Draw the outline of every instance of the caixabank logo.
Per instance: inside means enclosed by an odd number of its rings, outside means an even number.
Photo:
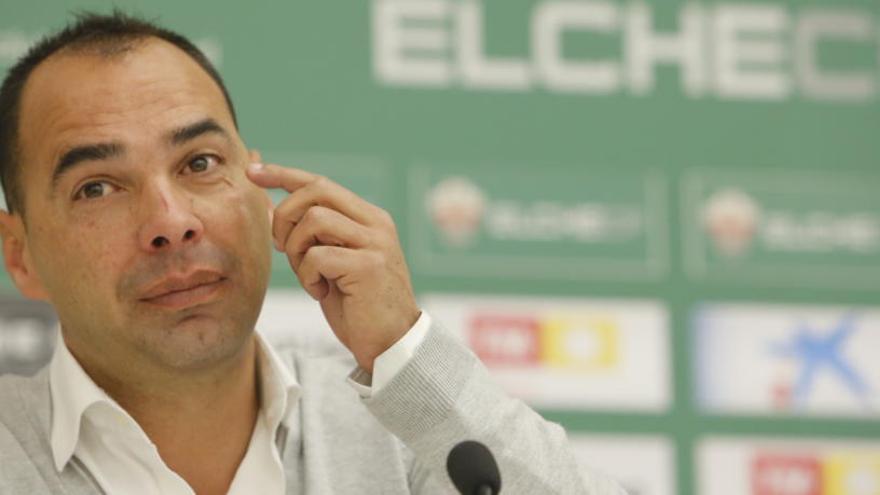
[[[880,492],[880,444],[855,441],[812,441],[808,440],[774,441],[755,439],[728,439],[714,438],[702,441],[698,450],[701,493],[709,495],[875,495]]]
[[[423,308],[467,344],[488,368],[496,380],[511,393],[539,407],[570,409],[624,409],[657,411],[667,409],[670,399],[667,315],[664,307],[652,301],[627,301],[556,298],[495,297],[471,295],[435,295],[423,297]]]
[[[693,322],[698,402],[703,409],[722,413],[785,414],[865,417],[880,417],[880,362],[876,358],[876,350],[880,348],[880,309],[756,304],[707,304],[695,311]]]

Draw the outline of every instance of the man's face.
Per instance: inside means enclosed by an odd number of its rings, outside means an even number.
[[[270,264],[270,231],[267,194],[247,180],[244,169],[250,161],[219,87],[196,63],[176,47],[156,38],[137,43],[129,53],[108,57],[88,52],[56,53],[34,70],[24,89],[20,108],[19,135],[21,182],[26,203],[27,249],[44,291],[58,313],[68,343],[78,358],[112,367],[112,362],[195,369],[236,353],[250,336],[266,290]],[[200,284],[196,289],[167,293]]]

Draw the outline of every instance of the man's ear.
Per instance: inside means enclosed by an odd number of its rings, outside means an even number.
[[[48,301],[48,295],[35,269],[29,249],[24,224],[19,214],[11,214],[4,210],[0,210],[0,236],[2,236],[2,247],[5,267],[17,288],[26,298]]]

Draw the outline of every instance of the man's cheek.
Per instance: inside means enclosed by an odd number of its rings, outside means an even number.
[[[212,216],[220,223],[214,224],[223,231],[218,234],[225,238],[230,245],[243,256],[259,264],[268,264],[271,256],[271,220],[269,216],[264,191],[258,188],[246,187],[239,187],[230,192],[230,200],[224,204],[221,214]]]
[[[236,220],[245,225],[249,224],[258,219],[257,212],[260,208],[262,191],[249,181],[243,175],[230,174],[221,178],[222,185],[210,194],[202,195],[195,199],[194,204],[195,210],[200,212],[204,211],[223,216],[230,220]],[[262,216],[265,217],[265,207],[262,207]]]
[[[113,262],[110,252],[104,248],[73,240],[68,239],[66,243],[58,243],[46,246],[35,260],[40,278],[52,301],[58,303],[66,300],[70,304],[80,304],[88,295],[103,293],[103,288],[108,282],[102,279],[112,272]],[[63,251],[63,255],[59,257],[59,251]]]

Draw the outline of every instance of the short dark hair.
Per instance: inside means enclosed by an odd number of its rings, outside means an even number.
[[[26,54],[9,70],[0,88],[0,178],[9,213],[18,212],[24,217],[24,200],[19,171],[18,126],[21,94],[29,76],[39,64],[62,49],[89,50],[99,55],[108,57],[127,52],[134,48],[136,42],[149,38],[157,38],[168,42],[179,48],[199,64],[220,87],[227,103],[234,123],[237,129],[237,121],[232,101],[220,75],[203,52],[184,36],[159,26],[153,22],[115,10],[109,14],[100,14],[85,12],[75,15],[75,20],[60,31],[47,35],[30,48]]]

